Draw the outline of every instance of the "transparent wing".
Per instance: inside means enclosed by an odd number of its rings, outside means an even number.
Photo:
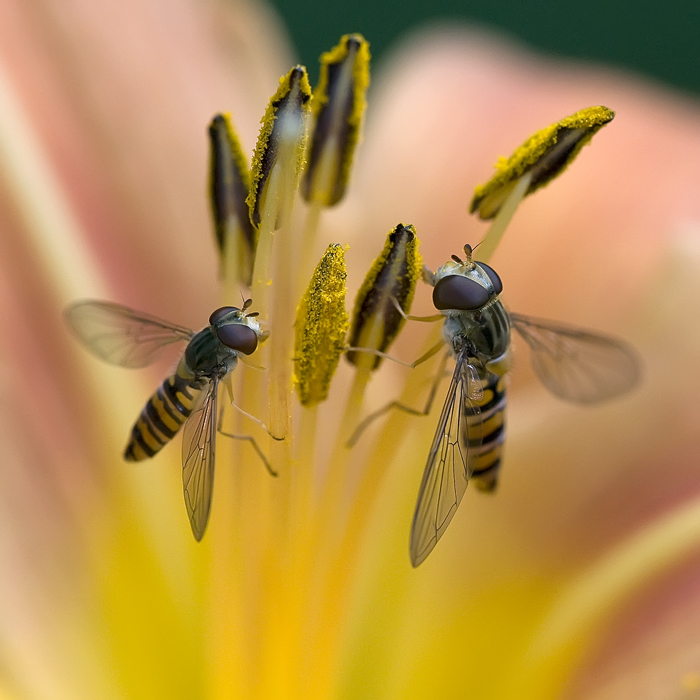
[[[593,403],[618,396],[630,390],[639,382],[641,375],[641,362],[634,348],[622,340],[540,319],[510,313],[510,321],[532,350],[532,367],[547,389],[560,398],[577,403]]]
[[[217,427],[217,400],[218,380],[212,380],[202,390],[194,406],[193,411],[185,425],[182,447],[183,485],[185,503],[194,537],[198,541],[202,540],[209,518],[213,489],[215,454],[215,442]]]
[[[155,361],[163,348],[170,344],[181,341],[189,341],[194,333],[190,330],[133,310],[121,305],[107,302],[81,301],[66,308],[65,317],[70,327],[81,341],[98,357],[110,363],[130,368],[144,367]]]
[[[468,457],[469,448],[476,448],[480,443],[480,435],[475,435],[469,424],[479,417],[480,408],[468,398],[468,383],[470,375],[466,353],[462,353],[458,358],[428,457],[420,487],[410,535],[410,556],[414,567],[420,565],[432,550],[447,528],[454,515],[466,489],[470,473]],[[469,416],[476,417],[470,421]]]

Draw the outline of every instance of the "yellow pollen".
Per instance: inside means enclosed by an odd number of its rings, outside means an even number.
[[[345,248],[339,244],[331,244],[315,269],[308,287],[297,309],[295,328],[295,368],[293,380],[302,406],[310,407],[326,399],[332,377],[336,369],[343,349],[348,326],[348,315],[345,308],[346,282]]]

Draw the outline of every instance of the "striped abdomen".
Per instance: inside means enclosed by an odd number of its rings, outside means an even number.
[[[131,436],[123,457],[128,461],[139,461],[152,457],[168,442],[174,437],[180,428],[191,414],[194,403],[200,390],[190,380],[176,373],[167,378],[147,402],[132,429]]]
[[[480,377],[483,388],[483,399],[476,401],[472,400],[465,408],[467,419],[470,449],[469,454],[470,481],[479,491],[492,492],[497,486],[504,439],[504,415],[506,403],[506,378],[487,371]],[[473,405],[479,406],[480,412],[476,415]]]

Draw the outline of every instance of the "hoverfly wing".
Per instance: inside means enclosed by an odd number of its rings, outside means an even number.
[[[410,535],[410,555],[412,564],[415,568],[422,563],[444,533],[452,519],[465,492],[470,474],[468,451],[480,443],[479,436],[470,431],[468,415],[478,417],[480,408],[470,400],[468,383],[471,373],[467,370],[468,360],[466,352],[459,355],[430,450],[420,487]]]
[[[163,348],[170,344],[180,341],[189,341],[193,335],[192,331],[118,304],[94,301],[83,301],[70,305],[65,312],[66,320],[73,331],[93,354],[110,363],[129,368],[142,368],[155,361]]]
[[[218,379],[213,379],[204,386],[196,402],[191,415],[185,424],[182,445],[183,488],[185,503],[193,534],[197,542],[202,539],[208,522],[211,506],[213,489],[215,458],[215,446],[217,427],[217,405]]]
[[[619,339],[572,327],[568,327],[549,321],[511,313],[510,317],[512,324],[532,350],[531,360],[534,371],[549,391],[560,398],[577,403],[594,403],[618,396],[630,390],[639,382],[641,375],[641,363],[636,351],[631,345]]]

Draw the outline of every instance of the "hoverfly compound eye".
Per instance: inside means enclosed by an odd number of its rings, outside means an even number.
[[[225,316],[231,312],[241,310],[237,307],[225,306],[217,309],[210,315],[209,322],[210,325],[214,325]]]
[[[217,336],[221,343],[232,349],[247,355],[251,354],[256,350],[258,342],[258,337],[255,331],[248,326],[242,323],[231,323],[215,328]]]
[[[496,272],[489,266],[484,263],[480,262],[478,264],[483,270],[491,281],[493,287],[496,294],[501,294],[503,287],[502,282],[500,278]]]
[[[439,280],[433,291],[433,302],[437,310],[459,310],[470,311],[479,309],[489,301],[490,295],[489,291],[474,280],[461,275],[450,275]]]

